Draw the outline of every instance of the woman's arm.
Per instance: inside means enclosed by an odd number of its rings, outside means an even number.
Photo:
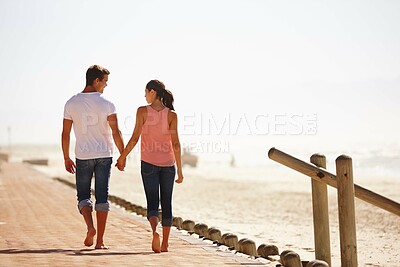
[[[134,130],[130,139],[125,148],[118,159],[116,165],[120,171],[124,169],[124,163],[126,158],[136,145],[139,139],[142,132],[142,128],[145,121],[146,111],[146,107],[139,107],[136,114],[136,121]]]
[[[174,111],[170,111],[168,115],[169,119],[169,128],[171,135],[171,140],[175,158],[176,162],[178,178],[176,181],[178,183],[182,183],[184,178],[182,169],[181,148],[181,147],[178,134],[178,128],[177,115]]]

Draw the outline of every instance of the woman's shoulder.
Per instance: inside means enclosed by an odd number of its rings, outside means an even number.
[[[138,107],[137,111],[136,116],[139,117],[145,118],[147,115],[147,107],[145,106],[141,106],[139,107]]]
[[[175,120],[177,120],[177,114],[176,112],[172,110],[168,110],[168,121],[171,122]]]
[[[147,106],[140,106],[139,108],[138,106],[137,112],[146,112],[147,110]]]
[[[177,113],[173,110],[168,109],[168,115],[171,116],[177,117]]]

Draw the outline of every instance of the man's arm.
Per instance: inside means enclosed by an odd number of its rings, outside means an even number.
[[[120,153],[122,153],[124,149],[124,142],[122,136],[122,134],[119,128],[118,123],[117,115],[116,114],[112,114],[107,117],[108,122],[112,131],[112,134],[114,142],[118,149]]]
[[[70,173],[74,174],[75,172],[76,167],[74,162],[70,159],[69,151],[70,143],[70,135],[73,121],[71,120],[65,119],[63,120],[62,141],[61,139],[62,144],[62,148],[64,159],[65,169]]]

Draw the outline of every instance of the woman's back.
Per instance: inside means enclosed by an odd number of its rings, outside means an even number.
[[[146,119],[143,125],[141,137],[141,160],[152,164],[158,166],[171,166],[175,164],[175,158],[171,141],[171,135],[169,127],[168,119],[169,109],[165,107],[165,108],[159,111],[156,110],[149,105],[146,108]]]

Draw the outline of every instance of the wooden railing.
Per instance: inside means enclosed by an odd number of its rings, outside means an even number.
[[[301,173],[312,178],[313,219],[314,223],[314,235],[315,253],[316,259],[323,260],[331,266],[331,259],[329,229],[327,185],[337,188],[338,192],[338,204],[341,258],[341,266],[357,267],[356,230],[354,197],[358,198],[396,215],[400,216],[400,204],[396,202],[353,183],[352,159],[344,155],[339,156],[336,160],[336,175],[326,171],[326,161],[324,156],[319,154],[312,155],[310,159],[312,164],[300,160],[275,148],[271,148],[268,153],[269,158]]]

